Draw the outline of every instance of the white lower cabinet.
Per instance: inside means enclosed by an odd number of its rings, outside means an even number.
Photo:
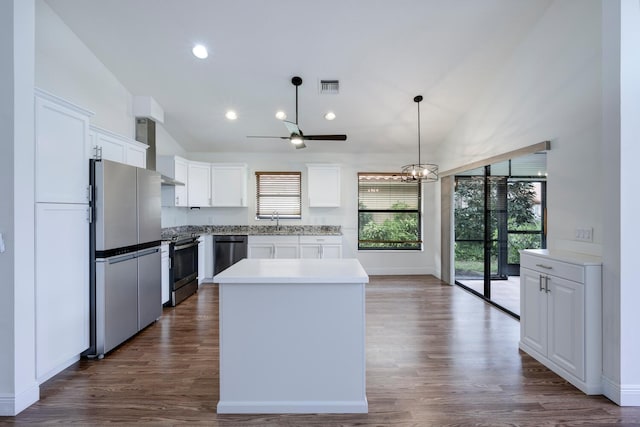
[[[602,390],[601,376],[602,368],[602,334],[601,263],[597,258],[564,253],[560,256],[550,256],[547,250],[526,250],[521,252],[521,269],[520,273],[521,291],[520,348],[587,394],[600,394]]]
[[[299,243],[298,236],[280,236],[271,235],[267,236],[248,236],[248,258],[299,258]]]
[[[291,235],[287,236],[275,235],[260,235],[258,236],[249,236],[248,243],[248,258],[342,258],[342,236],[305,236]]]
[[[36,210],[36,333],[36,374],[40,384],[78,360],[80,353],[89,348],[89,240],[88,205],[77,204],[36,203]]]
[[[299,236],[300,250],[300,258],[342,258],[342,236]]]
[[[169,242],[163,242],[161,246],[161,300],[163,305],[169,302],[170,298],[170,290],[169,271],[170,267],[169,248]]]
[[[199,237],[198,252],[198,284],[213,282],[213,235],[202,235]]]

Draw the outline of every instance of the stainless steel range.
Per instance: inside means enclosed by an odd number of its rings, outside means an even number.
[[[171,306],[175,306],[194,293],[198,291],[198,241],[196,235],[189,235],[185,236],[177,236],[173,238],[169,246],[169,257],[170,261],[169,278],[170,297],[169,301],[166,305]]]

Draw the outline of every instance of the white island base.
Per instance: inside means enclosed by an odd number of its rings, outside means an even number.
[[[244,259],[214,277],[214,282],[219,284],[220,316],[220,399],[217,406],[217,413],[368,413],[365,374],[365,286],[369,277],[356,259]]]

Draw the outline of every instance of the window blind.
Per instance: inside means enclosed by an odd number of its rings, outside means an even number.
[[[280,218],[301,219],[301,172],[256,172],[256,217],[264,219],[270,218],[276,213]]]
[[[420,199],[421,189],[419,182],[403,182],[398,174],[388,173],[358,173],[358,249],[408,249],[412,250],[421,249],[421,224],[420,215],[421,203]]]

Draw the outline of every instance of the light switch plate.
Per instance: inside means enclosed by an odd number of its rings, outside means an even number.
[[[5,247],[5,243],[4,242],[2,233],[0,233],[0,253],[4,253],[6,249]]]
[[[580,227],[575,229],[575,240],[580,241],[589,242],[593,242],[593,227]]]

